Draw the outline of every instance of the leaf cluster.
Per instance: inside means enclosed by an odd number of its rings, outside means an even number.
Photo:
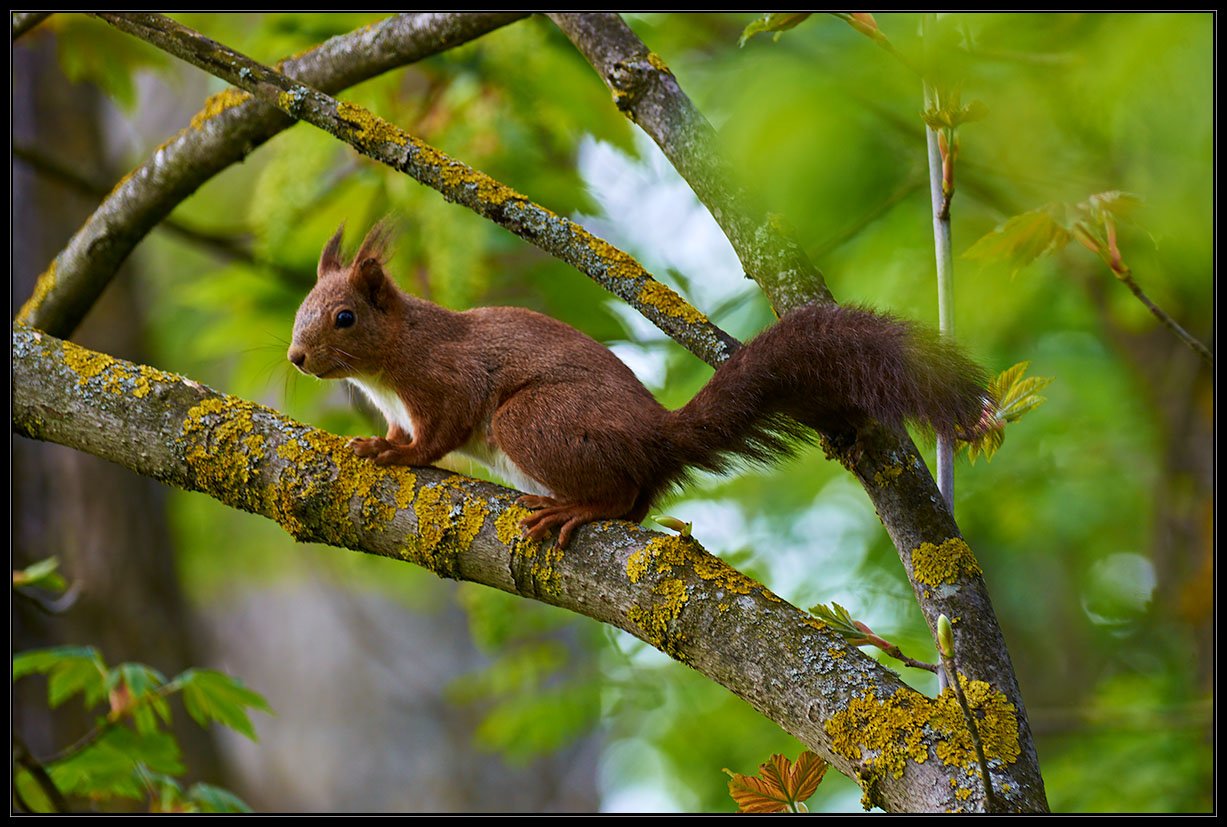
[[[12,680],[43,674],[47,680],[47,703],[54,709],[78,697],[86,710],[96,713],[93,729],[74,744],[39,764],[60,794],[89,802],[91,806],[122,806],[122,802],[135,802],[157,812],[240,812],[249,810],[240,799],[223,789],[200,782],[185,789],[178,779],[185,771],[176,737],[168,730],[173,717],[168,700],[178,693],[190,717],[202,728],[216,722],[256,741],[249,710],[272,712],[263,697],[224,673],[206,669],[188,669],[169,681],[156,669],[133,662],[109,667],[93,646],[62,646],[17,653],[12,662]],[[28,766],[19,765],[14,779],[20,799],[39,813],[53,810],[52,801]]]

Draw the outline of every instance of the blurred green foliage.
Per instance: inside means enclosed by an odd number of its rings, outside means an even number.
[[[1086,249],[1070,245],[1011,274],[1011,262],[961,259],[956,268],[957,335],[994,372],[1028,359],[1034,376],[1053,377],[1046,404],[1016,426],[993,462],[957,468],[956,512],[985,572],[1029,708],[1052,806],[1067,811],[1204,811],[1212,807],[1212,602],[1204,596],[1212,557],[1213,511],[1208,474],[1180,457],[1209,455],[1213,418],[1211,379]],[[956,254],[1021,212],[1117,189],[1138,194],[1144,203],[1119,240],[1137,278],[1157,303],[1205,342],[1213,326],[1213,18],[1208,14],[942,14],[925,51],[918,15],[879,15],[878,28],[902,54],[986,108],[987,117],[962,126],[952,218]],[[280,269],[219,262],[209,251],[157,236],[142,247],[144,287],[157,364],[343,434],[383,430],[342,388],[294,375],[283,358],[294,310],[311,283],[318,249],[343,220],[351,247],[373,221],[391,212],[403,229],[393,267],[403,286],[456,309],[483,304],[521,304],[555,315],[654,368],[661,401],[680,406],[710,371],[628,315],[583,276],[424,188],[300,124],[188,199],[175,216],[215,231],[250,235],[256,255]],[[736,42],[753,15],[628,15],[628,19],[714,125],[743,184],[793,224],[839,298],[934,323],[936,299],[919,77],[837,17],[816,15],[778,37]],[[770,315],[718,235],[697,219],[654,149],[617,113],[599,79],[548,20],[533,18],[341,94],[561,213],[579,216],[669,280],[739,336],[768,325]],[[492,655],[490,669],[452,687],[457,700],[494,702],[481,739],[523,761],[601,721],[606,744],[601,779],[609,806],[732,811],[723,767],[748,774],[775,751],[795,756],[801,748],[739,700],[632,639],[519,599],[463,588],[476,636]],[[657,510],[693,522],[697,539],[799,605],[836,601],[915,658],[932,659],[932,646],[894,553],[867,500],[838,467],[812,450],[774,470],[703,480]],[[234,582],[279,579],[305,553],[268,522],[226,511],[204,497],[175,494],[174,508],[189,589],[202,601]],[[185,15],[187,23],[247,54],[271,61],[370,20],[371,15]],[[312,550],[304,555],[350,589],[385,589],[420,607],[435,584],[405,566]],[[121,64],[85,60],[116,37],[99,23],[63,26],[70,70],[99,79],[123,102],[132,91],[108,76]],[[574,625],[580,643],[598,654],[591,674],[551,679],[566,653],[538,636],[558,624]],[[832,773],[809,807],[859,809],[856,786]],[[932,675],[903,668],[906,679],[932,692]]]
[[[23,812],[49,813],[64,812],[63,803],[49,798],[49,787],[69,802],[70,812],[81,812],[81,806],[124,809],[136,805],[153,812],[249,812],[248,805],[227,790],[200,782],[185,788],[179,778],[186,773],[176,735],[169,730],[172,714],[168,699],[179,694],[190,717],[203,727],[215,722],[257,740],[247,709],[272,712],[262,697],[228,675],[211,670],[189,669],[169,681],[156,670],[143,664],[125,663],[109,669],[94,647],[64,646],[15,653],[12,662],[12,681],[36,675],[46,676],[48,705],[54,709],[80,695],[85,709],[95,716],[93,728],[42,764],[16,759],[13,781]]]

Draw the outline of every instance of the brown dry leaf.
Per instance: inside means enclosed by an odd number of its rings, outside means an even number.
[[[759,767],[759,776],[748,776],[725,770],[730,776],[729,790],[741,813],[769,813],[790,811],[797,812],[800,808],[800,803],[813,795],[822,779],[828,766],[826,761],[812,752],[806,751],[801,753],[795,765],[784,755],[776,754]]]

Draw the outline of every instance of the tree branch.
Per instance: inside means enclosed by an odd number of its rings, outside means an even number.
[[[1019,769],[1016,781],[1026,787],[1027,809],[1048,810],[1042,778],[1017,680],[979,568],[915,446],[906,435],[870,425],[857,431],[855,443],[849,445],[846,435],[823,434],[828,452],[856,474],[894,543],[930,629],[934,629],[940,614],[966,621],[956,626],[958,650],[967,675],[999,687],[1018,710],[1025,769]],[[727,233],[750,275],[760,283],[779,312],[796,302],[832,300],[816,271],[793,242],[771,234],[772,222],[754,218],[761,215],[742,190],[720,185],[720,176],[728,176],[728,165],[720,163],[713,130],[696,110],[671,73],[616,14],[552,14],[551,18],[571,39],[613,92],[615,103],[655,140]],[[778,274],[754,269],[746,261],[782,268]],[[768,248],[775,246],[780,252],[774,256]]]
[[[70,335],[135,246],[182,201],[213,177],[295,122],[276,109],[231,89],[210,98],[188,127],[158,148],[150,159],[122,179],[41,276],[33,298],[21,310],[17,319],[60,336]],[[527,15],[483,13],[479,14],[401,14],[328,41],[280,64],[282,72],[329,92],[342,89],[406,63],[410,63],[457,46]]]
[[[252,95],[347,142],[364,155],[399,171],[440,192],[447,200],[459,203],[573,266],[634,307],[658,327],[709,364],[720,364],[735,350],[739,343],[663,284],[659,282],[634,259],[568,219],[558,215],[483,173],[467,166],[361,107],[337,100],[254,61],[163,16],[147,14],[97,14],[107,22],[248,91]]]
[[[29,12],[25,13],[12,13],[11,18],[11,41],[14,41],[50,17],[52,13],[48,12],[44,13],[38,13]]]
[[[344,439],[297,423],[270,409],[211,390],[185,378],[96,353],[19,325],[13,332],[13,425],[17,434],[74,447],[186,490],[200,491],[226,504],[273,519],[297,540],[344,547],[420,565],[443,577],[472,581],[568,609],[625,630],[730,689],[847,774],[861,778],[873,803],[895,811],[977,808],[981,791],[977,762],[953,694],[927,699],[807,614],[703,550],[693,539],[655,534],[628,523],[609,521],[584,526],[566,551],[524,538],[518,522],[526,514],[511,491],[433,468],[380,468],[355,456]],[[1015,785],[1019,730],[1013,709],[996,689],[974,681],[968,700],[983,717],[984,750],[1012,809],[1027,808],[1030,799]]]
[[[829,302],[833,300],[818,269],[810,261],[781,218],[755,206],[749,193],[739,185],[736,171],[723,161],[714,129],[685,94],[661,57],[650,51],[617,14],[557,13],[548,15],[592,65],[613,94],[615,105],[656,142],[727,235],[745,270],[767,293],[777,314],[814,301]]]

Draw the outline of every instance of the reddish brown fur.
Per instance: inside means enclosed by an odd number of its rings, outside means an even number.
[[[848,430],[871,418],[894,424],[914,419],[947,436],[976,432],[986,401],[983,372],[960,352],[921,327],[862,309],[812,305],[793,311],[731,357],[687,406],[667,412],[619,359],[599,343],[564,323],[523,308],[490,307],[457,313],[401,292],[383,270],[388,233],[376,226],[348,265],[340,259],[340,231],[327,243],[320,260],[318,282],[298,311],[289,359],[303,371],[324,378],[360,377],[395,391],[414,423],[412,438],[390,417],[387,437],[353,440],[355,452],[380,464],[427,465],[458,449],[501,451],[523,473],[549,490],[551,496],[525,495],[520,502],[535,510],[523,525],[537,539],[557,528],[563,547],[580,524],[603,518],[643,519],[654,500],[694,467],[722,471],[736,458],[765,462],[782,455],[802,432],[790,418],[825,431]],[[337,327],[337,314],[345,309],[354,314],[353,325]]]

